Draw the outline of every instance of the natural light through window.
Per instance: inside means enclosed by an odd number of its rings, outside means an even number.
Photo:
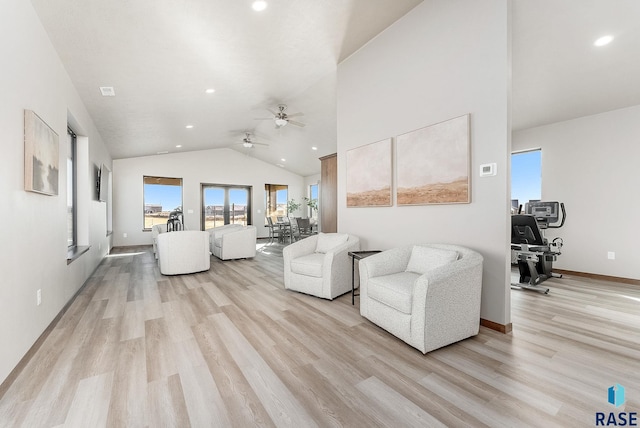
[[[537,149],[528,151],[513,153],[511,157],[511,189],[512,211],[517,212],[519,205],[523,205],[531,200],[541,200],[541,150]]]
[[[144,205],[143,209],[144,225],[144,230],[150,230],[154,224],[166,224],[172,211],[182,211],[182,178],[153,177],[145,176],[143,179],[144,183]]]

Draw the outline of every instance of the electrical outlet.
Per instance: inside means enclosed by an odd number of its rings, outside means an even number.
[[[42,300],[42,296],[41,289],[38,289],[37,292],[37,306],[41,305]]]
[[[609,260],[615,260],[615,252],[609,251],[607,255]]]
[[[127,238],[127,233],[125,233],[127,232],[123,233],[123,238]]]

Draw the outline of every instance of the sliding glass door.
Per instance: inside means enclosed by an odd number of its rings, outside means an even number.
[[[251,210],[250,203],[252,190],[250,186],[225,185],[215,184],[201,184],[202,215],[201,226],[204,230],[228,224],[235,224],[248,225],[252,223],[251,218]]]

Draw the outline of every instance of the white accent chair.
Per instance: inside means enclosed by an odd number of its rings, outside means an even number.
[[[157,240],[158,236],[162,233],[166,233],[167,231],[167,226],[166,222],[161,224],[156,224],[152,226],[152,236],[153,250],[155,258],[158,259],[157,244]]]
[[[213,255],[222,260],[226,260],[246,258],[253,258],[256,254],[256,249],[257,231],[255,226],[245,226],[238,224],[229,224],[206,230],[210,233],[210,250]]]
[[[483,257],[478,253],[462,246],[441,244],[424,244],[407,246],[384,251],[359,261],[360,285],[360,314],[405,342],[425,353],[475,335],[479,332],[483,261]]]
[[[358,251],[360,247],[359,238],[352,235],[337,233],[321,233],[298,241],[288,246],[283,249],[284,268],[284,288],[331,300],[336,297],[351,291],[351,263],[348,255],[349,251]]]
[[[209,237],[209,233],[205,231],[175,231],[160,234],[157,239],[158,257],[158,264],[162,275],[173,275],[199,272],[209,270],[210,266]]]

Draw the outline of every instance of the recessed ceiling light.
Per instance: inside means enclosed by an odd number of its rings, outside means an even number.
[[[157,154],[159,155],[163,154],[167,154],[170,152],[168,151],[158,151]]]
[[[597,39],[594,43],[594,46],[600,47],[609,44],[614,38],[614,37],[610,35],[606,35]]]
[[[103,96],[115,96],[115,91],[113,87],[101,87],[99,88],[102,95]]]
[[[314,146],[310,148],[313,150],[318,150],[318,148]]]
[[[205,92],[208,94],[211,94],[215,92],[215,89],[211,88],[208,89],[207,88]]]
[[[179,148],[183,147],[181,146],[183,145],[177,145],[174,147]]]
[[[267,6],[267,2],[263,0],[257,0],[252,3],[252,8],[256,11],[261,11],[265,10]]]
[[[283,162],[286,162],[286,159],[285,158],[281,158],[282,163]]]
[[[187,130],[188,129],[191,129],[195,126],[191,125],[186,125]]]

